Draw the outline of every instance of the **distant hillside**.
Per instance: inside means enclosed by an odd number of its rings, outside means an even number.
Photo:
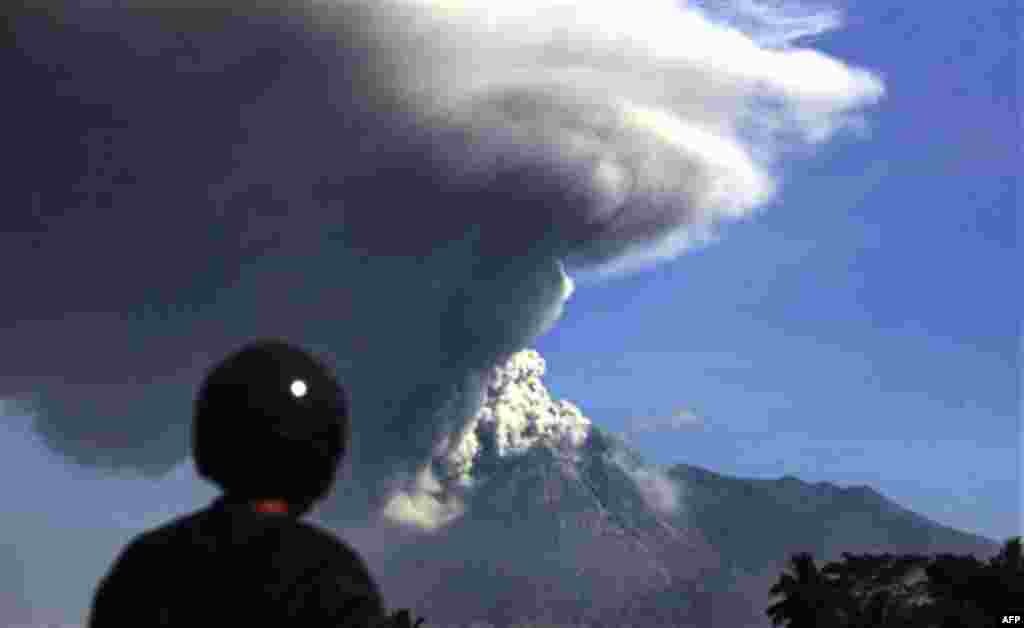
[[[681,464],[669,468],[668,474],[679,482],[686,495],[687,508],[682,522],[700,530],[726,562],[745,570],[757,571],[774,565],[796,551],[808,551],[820,560],[836,560],[844,552],[939,553],[973,554],[985,558],[999,552],[998,542],[942,525],[900,506],[868,486],[840,487],[827,482],[808,483],[791,476],[773,480],[729,477],[696,466]]]

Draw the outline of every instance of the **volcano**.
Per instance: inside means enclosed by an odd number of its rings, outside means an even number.
[[[484,403],[469,428],[432,464],[441,494],[457,493],[464,504],[460,515],[441,528],[399,544],[385,552],[370,552],[368,559],[391,605],[411,607],[433,626],[515,626],[527,621],[544,621],[548,626],[722,628],[770,626],[763,610],[770,604],[768,591],[791,554],[810,550],[818,560],[837,560],[842,552],[968,553],[987,558],[1000,548],[994,541],[945,527],[899,506],[868,486],[842,487],[827,483],[809,484],[791,476],[772,480],[729,477],[685,463],[664,469],[651,466],[621,438],[595,426],[573,403],[553,400],[541,381],[546,365],[541,355],[529,350],[518,353],[493,372]]]

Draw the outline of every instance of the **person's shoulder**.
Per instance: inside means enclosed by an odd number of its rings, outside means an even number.
[[[318,560],[321,577],[341,583],[345,583],[357,590],[365,590],[369,596],[379,600],[380,591],[366,563],[356,549],[335,534],[315,524],[300,520],[296,522],[303,536],[307,538]]]
[[[335,558],[342,557],[358,563],[362,567],[363,560],[355,549],[334,533],[315,524],[301,520],[295,520],[297,533],[304,537],[308,543],[316,545],[322,556]]]
[[[138,556],[143,556],[159,549],[165,546],[163,541],[169,532],[162,526],[159,528],[145,530],[137,534],[133,537],[124,545],[120,553],[120,557],[121,561],[131,560]]]
[[[162,541],[162,535],[159,530],[146,530],[129,539],[121,548],[103,579],[105,585],[120,588],[127,586],[133,587],[139,582],[140,574],[150,569],[152,565],[159,563],[161,554],[165,551],[166,546]]]
[[[179,554],[183,544],[190,543],[190,532],[204,512],[196,511],[178,517],[156,527],[142,531],[133,537],[124,545],[115,562],[119,572],[134,571],[139,567],[164,562],[165,557]]]
[[[164,523],[140,533],[133,538],[126,547],[135,547],[140,548],[144,551],[149,551],[174,545],[172,540],[195,526],[206,510],[198,510],[186,514],[180,515]]]

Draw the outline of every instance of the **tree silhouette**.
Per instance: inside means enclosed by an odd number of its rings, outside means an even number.
[[[929,594],[933,600],[930,610],[932,618],[936,619],[940,628],[967,628],[991,623],[991,616],[986,613],[979,602],[984,597],[988,579],[984,563],[972,556],[960,556],[945,554],[936,557],[927,568]]]
[[[789,628],[813,628],[838,625],[841,615],[839,611],[842,605],[838,597],[838,589],[818,569],[811,554],[807,553],[798,553],[791,557],[788,565],[789,573],[783,573],[770,591],[773,596],[782,596],[782,599],[768,608],[766,613],[771,619],[773,626],[785,626]]]
[[[785,596],[766,610],[774,625],[784,624],[791,628],[810,626],[827,626],[837,628],[969,628],[990,625],[1002,614],[1019,612],[1024,606],[1024,559],[1020,537],[1013,537],[1006,542],[999,553],[986,562],[969,555],[858,555],[843,553],[842,560],[826,564],[818,573],[812,557],[805,553],[794,555],[788,566],[791,573],[783,573],[770,593]]]
[[[1024,606],[1024,558],[1022,554],[1021,537],[1013,537],[1007,541],[998,554],[989,560],[983,571],[983,576],[978,582],[971,582],[978,605],[990,618],[1006,613],[1014,604],[1017,610]]]
[[[921,555],[857,555],[844,553],[841,561],[830,563],[823,568],[823,573],[832,578],[835,586],[838,590],[837,597],[841,602],[842,625],[854,628],[877,628],[881,626],[897,626],[914,625],[909,618],[921,614],[916,610],[927,600],[923,569],[928,563],[929,557]]]

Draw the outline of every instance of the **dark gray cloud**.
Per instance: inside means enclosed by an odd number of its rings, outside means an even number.
[[[344,485],[328,513],[359,512],[413,478],[446,436],[461,429],[480,401],[484,374],[495,361],[522,347],[555,320],[571,286],[562,264],[619,269],[677,254],[721,220],[741,218],[772,196],[772,160],[785,136],[821,142],[882,93],[877,78],[810,50],[768,49],[693,12],[653,2],[620,15],[598,3],[565,3],[576,12],[508,3],[397,1],[155,3],[51,0],[25,3],[5,15],[13,51],[0,59],[7,95],[2,159],[7,165],[0,220],[0,397],[31,404],[36,429],[50,448],[80,463],[162,475],[186,457],[190,403],[205,367],[253,336],[280,336],[326,354],[353,393],[355,445]]]

